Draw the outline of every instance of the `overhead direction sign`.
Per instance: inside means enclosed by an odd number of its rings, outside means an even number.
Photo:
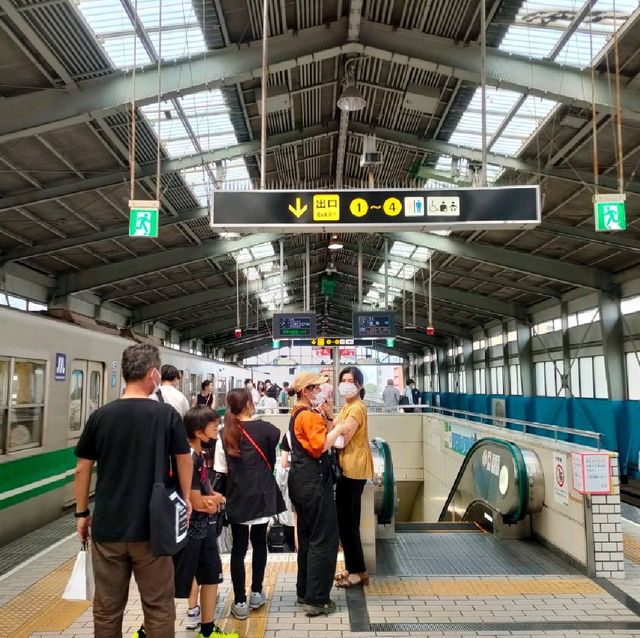
[[[358,339],[339,337],[318,337],[313,339],[292,339],[289,343],[295,346],[331,347],[348,346],[369,346],[373,345],[373,339]],[[286,341],[282,341],[283,345],[288,343]]]
[[[540,190],[538,186],[512,186],[506,187],[419,190],[391,189],[316,191],[307,190],[293,191],[212,191],[211,226],[227,229],[240,228],[273,227],[291,231],[316,232],[331,230],[367,231],[376,228],[387,230],[422,228],[429,230],[464,230],[489,229],[507,225],[514,228],[535,227],[541,220]]]

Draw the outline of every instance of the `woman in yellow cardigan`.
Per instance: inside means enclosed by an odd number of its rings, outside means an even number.
[[[338,392],[346,400],[335,420],[336,426],[343,423],[347,428],[344,434],[343,448],[339,450],[339,459],[344,475],[336,484],[336,503],[340,540],[343,548],[346,571],[337,573],[335,578],[337,587],[347,588],[363,585],[368,585],[369,579],[366,569],[360,535],[361,499],[366,480],[373,478],[373,461],[370,449],[366,406],[363,400],[365,392],[363,373],[356,367],[350,367],[340,371]],[[338,445],[343,442],[337,441]]]

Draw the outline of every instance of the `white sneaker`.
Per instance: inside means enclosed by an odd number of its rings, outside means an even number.
[[[234,617],[239,620],[246,620],[249,615],[249,607],[246,601],[241,603],[236,603],[231,607],[231,612]]]
[[[187,629],[196,629],[201,623],[201,610],[199,606],[190,609],[186,612],[185,625]]]
[[[251,592],[249,599],[249,605],[250,609],[257,609],[264,605],[266,601],[266,597],[264,592]]]

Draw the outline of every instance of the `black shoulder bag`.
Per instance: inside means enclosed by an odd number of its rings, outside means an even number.
[[[154,556],[174,555],[187,543],[187,529],[188,525],[186,504],[176,488],[167,488],[164,478],[164,447],[165,439],[164,430],[156,433],[154,481],[149,505],[150,521],[150,533],[151,551]]]

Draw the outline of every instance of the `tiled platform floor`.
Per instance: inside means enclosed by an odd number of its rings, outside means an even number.
[[[344,591],[333,590],[339,610],[329,617],[307,618],[295,601],[295,554],[271,554],[265,583],[269,605],[244,623],[228,617],[232,594],[229,581],[222,584],[217,619],[223,628],[249,638],[339,638],[347,636],[393,638],[400,636],[511,636],[515,634],[529,638],[547,636],[617,636],[640,637],[640,618],[596,583],[554,560],[549,562],[544,570],[533,569],[517,558],[515,573],[502,574],[490,569],[485,573],[431,576],[377,576],[366,591],[366,619],[375,628],[396,630],[351,632],[350,616],[357,615],[358,591],[348,592],[349,605]],[[91,609],[89,603],[71,603],[60,600],[60,596],[79,546],[73,538],[62,542],[24,567],[7,572],[7,577],[0,576],[0,638],[79,638],[93,635]],[[125,637],[138,627],[142,617],[137,589],[132,585],[125,617]],[[628,580],[614,582],[630,595],[640,599],[640,564],[627,560]],[[640,526],[625,522],[625,540],[628,557],[640,560],[634,549],[640,546]],[[195,637],[195,632],[184,630],[185,602],[178,602],[177,638]],[[228,555],[224,555],[225,576],[228,576]]]

